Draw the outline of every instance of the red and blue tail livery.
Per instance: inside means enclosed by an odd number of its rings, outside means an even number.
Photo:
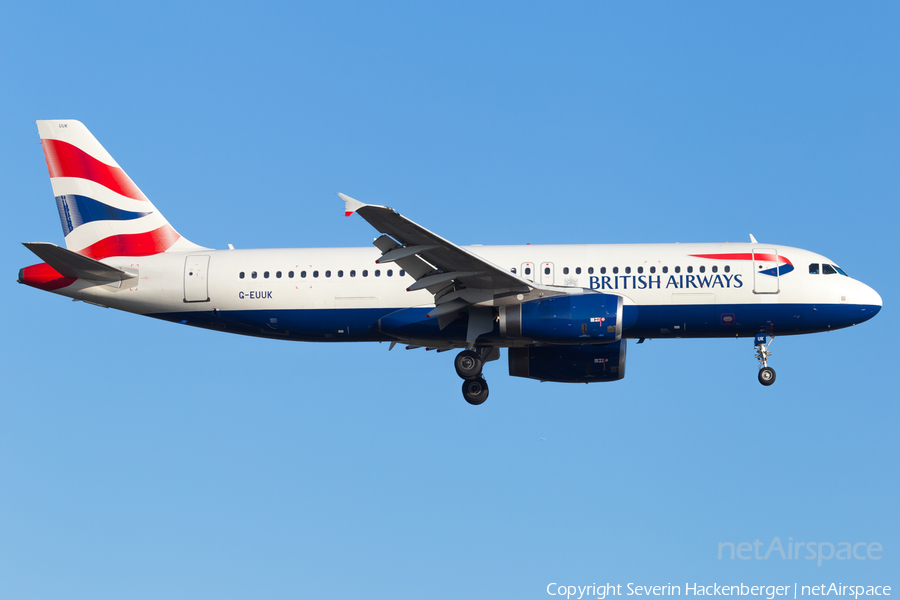
[[[72,120],[38,121],[38,129],[67,248],[84,255],[99,260],[114,256],[146,256],[169,251],[188,250],[198,247],[182,238],[81,122]]]
[[[881,310],[882,297],[825,256],[804,249],[767,243],[722,243],[459,246],[384,206],[367,204],[340,193],[345,216],[359,215],[380,232],[372,247],[216,250],[192,244],[179,234],[82,123],[71,119],[37,122],[66,247],[42,241],[24,245],[43,261],[19,270],[19,283],[67,297],[179,324],[256,337],[313,342],[390,342],[410,349],[459,350],[454,362],[465,400],[474,406],[488,399],[485,365],[507,354],[509,375],[553,382],[612,382],[624,378],[628,339],[744,337],[752,340],[759,366],[758,381],[767,387],[776,380],[768,349],[773,338],[838,330],[867,321]]]

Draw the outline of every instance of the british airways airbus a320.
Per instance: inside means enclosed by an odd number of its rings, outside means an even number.
[[[754,337],[760,384],[771,385],[775,380],[768,349],[772,337],[829,331],[861,323],[878,314],[883,300],[872,288],[848,276],[833,260],[806,250],[770,244],[746,243],[597,245],[458,246],[383,206],[368,205],[341,194],[347,216],[357,213],[381,233],[371,248],[329,248],[214,250],[193,244],[178,234],[81,122],[70,120],[37,121],[67,248],[48,243],[24,244],[44,262],[20,269],[18,282],[86,302],[179,323],[231,333],[310,342],[349,342],[382,341],[439,350],[462,349],[454,362],[467,402],[480,405],[489,395],[481,368],[508,347],[509,375],[558,382],[607,382],[624,378],[627,339]]]

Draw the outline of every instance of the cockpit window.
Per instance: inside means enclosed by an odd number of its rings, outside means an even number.
[[[818,263],[814,263],[809,265],[809,274],[817,275],[820,271],[819,270],[819,265]]]
[[[835,270],[841,275],[849,277],[846,273],[846,272],[836,265],[832,265]]]
[[[833,267],[833,266],[828,264],[824,264],[823,263],[822,268],[823,266],[822,273],[826,275],[833,274],[837,274],[837,272]]]

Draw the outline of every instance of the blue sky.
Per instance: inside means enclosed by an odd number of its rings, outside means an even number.
[[[900,184],[900,9],[893,3],[510,3],[146,4],[37,2],[4,7],[0,40],[0,137],[7,211],[2,223],[6,342],[0,350],[4,386],[0,416],[0,598],[154,598],[547,597],[546,584],[849,583],[898,586],[900,551],[896,370],[897,280],[894,265]],[[375,233],[361,218],[342,219],[338,190],[370,203],[386,204],[459,244],[745,241],[752,232],[760,241],[797,246],[824,254],[883,295],[885,307],[873,322],[835,333],[776,339],[771,348],[779,381],[769,389],[758,384],[751,340],[654,341],[629,347],[627,378],[615,384],[565,385],[509,378],[504,360],[486,367],[492,397],[478,409],[463,403],[451,355],[373,345],[312,345],[250,339],[185,328],[76,303],[14,283],[16,271],[36,261],[19,241],[63,242],[34,120],[71,117],[83,121],[179,231],[194,242],[213,247],[365,246]],[[717,560],[718,543],[768,540],[880,542],[884,549],[879,561]]]

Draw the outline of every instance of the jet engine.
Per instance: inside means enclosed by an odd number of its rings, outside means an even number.
[[[622,330],[623,300],[621,296],[598,293],[586,293],[574,295],[559,296],[499,307],[499,324],[500,334],[505,337],[533,340],[537,342],[560,344],[603,344],[621,340]]]
[[[627,340],[623,339],[614,343],[599,345],[532,346],[509,349],[509,375],[517,377],[522,377],[555,382],[582,383],[616,381],[625,377],[626,349]]]

